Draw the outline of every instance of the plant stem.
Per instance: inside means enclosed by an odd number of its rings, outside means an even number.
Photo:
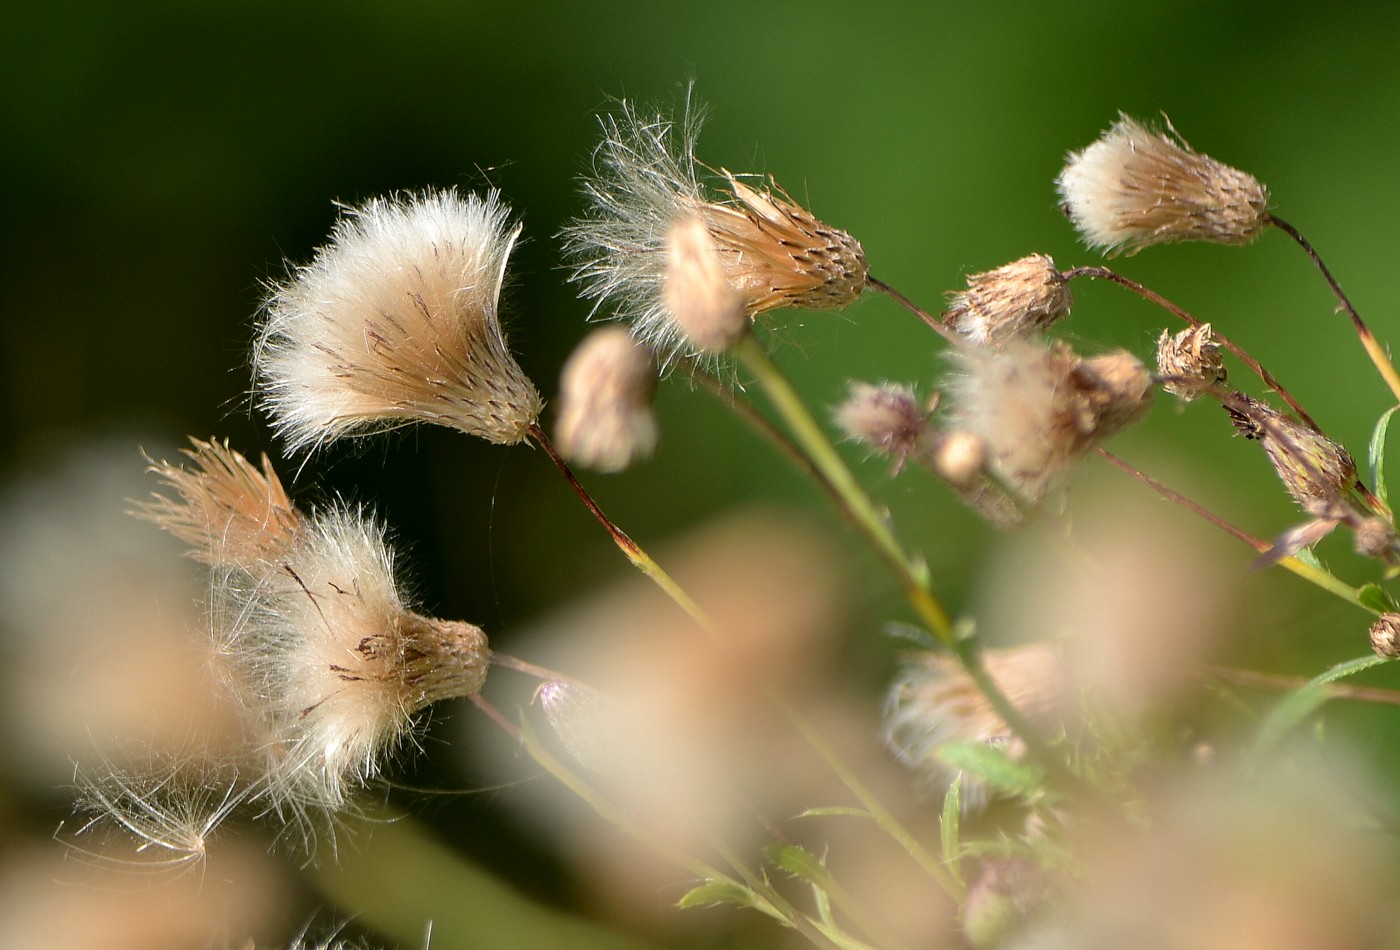
[[[1321,273],[1345,313],[1349,316],[1364,348],[1376,368],[1396,399],[1400,401],[1400,375],[1380,344],[1363,321],[1335,278],[1318,253],[1297,229],[1282,219],[1271,214],[1267,216],[1267,223],[1287,234],[1301,247]]]
[[[1098,448],[1096,453],[1118,468],[1141,482],[1166,499],[1183,507],[1233,536],[1263,554],[1273,546],[1253,536],[1170,488],[1103,448]],[[1329,572],[1293,556],[1278,559],[1275,563],[1307,581],[1372,614],[1378,613],[1362,601],[1356,590]]]
[[[907,310],[918,317],[930,327],[954,344],[961,345],[965,343],[957,333],[950,328],[937,317],[917,305],[909,298],[890,285],[876,278],[872,275],[868,275],[866,281],[868,286],[892,298]]]
[[[1206,674],[1233,685],[1281,690],[1296,690],[1306,687],[1311,680],[1305,677],[1223,667],[1210,666],[1205,668]],[[1322,684],[1322,688],[1329,697],[1356,702],[1400,706],[1400,691],[1376,687],[1366,687],[1333,682]]]
[[[1105,279],[1129,290],[1167,311],[1192,326],[1199,327],[1203,322],[1185,310],[1145,286],[1106,267],[1098,266],[1081,266],[1062,272],[1062,276],[1067,280],[1082,277]],[[1302,406],[1278,381],[1273,375],[1243,349],[1212,327],[1212,336],[1223,346],[1244,363],[1271,389],[1279,395],[1305,425],[1317,432],[1321,430]]]
[[[906,553],[894,536],[888,524],[784,375],[761,345],[751,335],[743,338],[736,347],[738,357],[754,376],[778,413],[790,427],[797,443],[841,500],[843,510],[895,572],[920,617],[938,639],[949,646],[953,645],[952,625],[947,613],[933,592],[927,566]]]
[[[706,613],[654,559],[611,520],[582,485],[541,427],[534,423],[527,433],[543,450],[593,515],[605,529],[616,545],[633,564],[655,583],[700,626],[708,632],[713,632],[713,623]]]

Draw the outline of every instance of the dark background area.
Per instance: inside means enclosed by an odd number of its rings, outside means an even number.
[[[769,173],[820,216],[862,240],[876,275],[932,309],[967,275],[1040,250],[1064,267],[1095,262],[1057,210],[1053,182],[1067,151],[1088,145],[1121,111],[1147,119],[1163,112],[1195,147],[1256,175],[1272,189],[1275,210],[1310,236],[1383,342],[1400,340],[1394,224],[1400,217],[1400,9],[1390,4],[1149,2],[576,4],[164,2],[7,4],[0,25],[0,479],[39,477],[80,444],[129,438],[132,471],[141,470],[140,445],[167,450],[188,435],[228,437],[240,451],[279,453],[263,416],[249,408],[249,343],[263,283],[312,255],[342,203],[424,186],[499,187],[526,227],[511,264],[506,310],[511,344],[525,370],[551,399],[561,362],[587,329],[588,308],[567,286],[555,233],[582,206],[577,183],[595,139],[596,115],[614,96],[675,103],[688,79],[712,110],[698,152],[711,165]],[[368,500],[393,527],[427,610],[477,621],[508,645],[512,628],[629,571],[539,454],[424,427],[282,464],[298,497]],[[1327,430],[1362,459],[1373,423],[1390,402],[1320,278],[1281,234],[1246,249],[1170,246],[1118,261],[1119,269],[1221,327],[1283,379]],[[822,496],[702,393],[673,378],[659,396],[664,438],[658,458],[621,476],[589,479],[604,507],[644,543],[657,543],[729,506],[756,501],[821,511]],[[1258,535],[1273,536],[1299,519],[1254,447],[1232,438],[1217,408],[1163,404],[1115,447]],[[815,406],[839,402],[848,379],[890,379],[932,386],[942,368],[938,340],[888,300],[867,297],[843,313],[784,316],[780,359]],[[1260,668],[1302,673],[1365,651],[1366,617],[1280,573],[1246,575],[1241,549],[1240,597],[1258,621],[1239,631],[1241,655]],[[929,564],[953,608],[971,605],[980,559],[998,540],[926,478],[890,479],[878,460],[859,468]],[[435,805],[428,818],[446,839],[543,899],[568,903],[567,874],[527,832],[498,824],[490,801]],[[1164,318],[1110,286],[1076,286],[1078,308],[1061,333],[1089,349],[1122,345],[1147,358]],[[863,552],[851,555],[868,584],[861,608],[871,631],[900,611],[898,592]],[[1366,755],[1400,776],[1396,729],[1366,712],[1352,715]],[[877,695],[894,647],[852,646],[852,671]],[[1345,577],[1372,577],[1337,539],[1320,551]],[[25,791],[20,813],[38,825],[50,817],[42,797]],[[416,782],[470,780],[426,762]]]

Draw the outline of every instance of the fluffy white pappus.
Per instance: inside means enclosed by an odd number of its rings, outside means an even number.
[[[583,190],[593,209],[563,231],[566,252],[574,262],[572,280],[583,285],[582,297],[595,301],[595,312],[605,304],[630,325],[634,336],[664,357],[691,349],[686,333],[665,302],[664,289],[670,258],[668,238],[675,224],[697,213],[707,200],[698,176],[694,151],[704,112],[687,104],[679,121],[664,115],[643,115],[632,102],[622,101],[616,114],[599,117],[603,138],[593,154],[593,175],[584,181]]]
[[[180,875],[199,867],[206,861],[209,838],[224,819],[259,789],[243,783],[235,769],[220,769],[210,762],[174,761],[142,772],[117,767],[106,760],[93,770],[79,769],[75,774],[76,808],[88,818],[68,839],[60,838],[74,853],[101,866],[130,871]],[[126,840],[118,849],[109,842],[90,846],[77,843],[77,838],[91,838],[101,832],[116,832]]]
[[[560,452],[575,463],[604,472],[619,472],[652,454],[659,439],[658,424],[652,402],[656,384],[656,370],[650,353],[619,326],[607,326],[592,332],[572,353],[562,369],[556,435]]]
[[[1130,254],[1150,245],[1195,240],[1231,245],[1244,245],[1258,238],[1268,223],[1269,192],[1255,177],[1195,151],[1168,126],[1169,133],[1156,131],[1121,113],[1118,120],[1100,139],[1080,152],[1070,154],[1057,182],[1064,209],[1088,246],[1111,252],[1127,250]]]
[[[969,348],[954,353],[960,370],[947,380],[954,425],[978,438],[987,447],[989,468],[1031,504],[1039,503],[1059,477],[1067,472],[1087,451],[1142,417],[1152,403],[1152,378],[1144,366],[1128,353],[1120,351],[1084,360],[1062,343],[1048,348],[1022,340],[1013,340],[1000,350]]]
[[[415,614],[404,605],[394,580],[392,555],[380,526],[360,511],[336,509],[314,515],[279,569],[260,575],[229,571],[215,586],[215,608],[232,626],[222,637],[246,708],[259,724],[267,758],[267,797],[277,809],[321,808],[333,812],[346,806],[352,794],[378,774],[386,756],[413,732],[414,714],[439,699],[476,693],[484,682],[490,654],[484,634],[472,624],[436,620]]]
[[[273,285],[264,306],[253,359],[262,402],[279,432],[295,450],[313,447],[346,435],[372,433],[416,422],[440,423],[504,445],[524,440],[542,408],[542,399],[508,350],[498,317],[498,302],[508,256],[521,228],[508,223],[509,211],[494,190],[483,196],[445,191],[373,199],[361,207],[345,209],[326,246],[286,281]]]

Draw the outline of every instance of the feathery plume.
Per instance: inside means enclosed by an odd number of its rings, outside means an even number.
[[[848,439],[863,443],[881,454],[893,457],[897,471],[909,457],[921,454],[938,435],[928,419],[926,410],[921,406],[910,387],[887,383],[877,385],[851,381],[847,398],[834,412],[834,421]]]
[[[698,356],[708,345],[691,340],[665,289],[673,261],[672,232],[678,225],[698,216],[709,233],[728,282],[741,299],[748,319],[780,308],[838,309],[852,302],[865,288],[869,269],[861,245],[849,235],[820,221],[769,180],[766,187],[753,188],[735,175],[721,171],[715,188],[701,178],[694,148],[702,120],[701,111],[688,108],[678,121],[662,114],[646,115],[624,100],[616,114],[600,118],[604,139],[595,151],[593,175],[584,181],[584,191],[593,208],[564,230],[565,248],[575,262],[572,279],[583,286],[583,296],[611,309],[631,326],[633,335],[667,359],[678,351]]]
[[[347,208],[313,261],[273,287],[263,309],[254,360],[262,403],[293,450],[314,447],[343,436],[381,431],[416,422],[438,423],[505,445],[523,440],[542,409],[542,400],[507,348],[496,311],[507,260],[521,227],[508,225],[508,210],[494,190],[484,197],[447,191],[374,199],[359,208]]]
[[[950,295],[950,306],[942,317],[948,325],[973,343],[986,346],[999,346],[1008,340],[1032,335],[1047,328],[1068,315],[1073,304],[1073,296],[1067,281],[1048,255],[1033,254],[987,272],[967,276],[968,289]]]
[[[1135,252],[1150,245],[1196,240],[1229,245],[1245,245],[1259,237],[1268,222],[1268,190],[1252,176],[1193,150],[1168,124],[1166,132],[1158,132],[1121,113],[1118,121],[1097,141],[1079,153],[1071,153],[1056,183],[1066,212],[1088,246],[1111,252]]]
[[[658,426],[651,402],[655,391],[656,371],[650,354],[621,327],[612,326],[594,331],[577,347],[566,362],[561,374],[560,403],[556,437],[560,452],[574,462],[606,473],[625,470],[633,461],[650,456],[658,440]]]

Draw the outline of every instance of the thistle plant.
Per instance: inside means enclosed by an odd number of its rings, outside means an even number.
[[[1121,271],[1093,263],[1065,268],[1040,251],[968,276],[936,314],[897,289],[855,236],[826,223],[768,177],[700,161],[701,111],[688,102],[678,115],[622,101],[605,117],[579,214],[560,231],[560,253],[596,327],[563,366],[550,438],[543,395],[509,351],[498,304],[511,250],[522,232],[499,195],[427,190],[345,207],[327,245],[269,288],[253,347],[255,399],[289,452],[304,456],[332,441],[427,422],[506,446],[528,441],[544,453],[651,587],[611,597],[593,620],[583,606],[564,624],[575,652],[523,659],[492,651],[480,626],[428,616],[404,595],[388,528],[363,505],[296,505],[265,454],[259,466],[218,440],[193,440],[183,464],[152,463],[162,488],[136,512],[179,538],[207,571],[208,647],[238,724],[236,742],[194,749],[185,761],[80,773],[82,837],[98,827],[133,834],[158,866],[200,863],[227,817],[250,813],[298,830],[311,847],[363,812],[434,704],[458,697],[654,864],[628,878],[636,886],[662,866],[686,879],[674,903],[755,911],[817,946],[1126,946],[1156,912],[1126,923],[1091,899],[1118,860],[1151,882],[1147,850],[1180,833],[1183,869],[1164,859],[1162,873],[1227,878],[1272,914],[1290,910],[1288,896],[1345,862],[1347,831],[1305,837],[1306,854],[1235,826],[1241,798],[1260,795],[1279,827],[1321,802],[1338,821],[1395,827],[1390,806],[1368,809],[1327,781],[1328,761],[1302,766],[1299,796],[1268,796],[1284,738],[1329,698],[1400,706],[1400,693],[1340,681],[1400,654],[1400,614],[1385,587],[1400,564],[1400,543],[1384,483],[1385,413],[1362,466],[1257,359],[1221,333],[1229,314],[1193,315]],[[658,386],[694,383],[818,486],[905,597],[892,621],[910,642],[883,698],[854,698],[832,677],[831,648],[878,656],[879,630],[838,631],[818,543],[786,526],[734,532],[670,573],[604,511],[569,465],[612,474],[647,459],[668,435],[651,402]],[[1382,380],[1400,400],[1400,377],[1312,245],[1271,211],[1271,192],[1253,176],[1193,149],[1178,132],[1121,116],[1098,141],[1070,154],[1055,184],[1070,222],[1090,250],[1129,255],[1187,240],[1243,247],[1278,229],[1306,250],[1348,315]],[[1106,449],[1168,401],[1219,406],[1219,434],[1244,436],[1307,521],[1252,534]],[[1286,570],[1367,613],[1337,646],[1363,656],[1307,678],[1228,665],[1218,574],[1251,565]],[[913,317],[938,358],[920,380],[832,379],[849,394],[838,406],[814,404],[784,374],[770,329],[781,310],[842,311],[858,325],[881,307]],[[888,478],[928,477],[913,490],[952,493],[1029,564],[989,608],[946,600],[922,555],[852,466],[859,452],[888,459]],[[1142,497],[1161,496],[1248,546],[1233,565],[1217,566],[1150,515],[1109,516],[1067,491],[1084,467],[1127,472]],[[1076,279],[1104,280],[1153,304],[1155,352],[1094,349],[1069,332]],[[1372,935],[1395,923],[1385,904],[1361,904],[1344,926],[1306,901],[1297,925]],[[1371,578],[1343,580],[1311,551],[1343,527]],[[927,899],[906,920],[880,901],[906,880]],[[1224,898],[1169,890],[1181,911],[1230,915]],[[1231,726],[1203,731],[1196,722],[1223,692],[1233,697]],[[1357,887],[1397,877],[1368,851]],[[1248,946],[1268,929],[1236,921],[1219,931]],[[529,676],[534,692],[513,697],[507,673]],[[857,743],[830,719],[849,704]],[[1270,866],[1297,860],[1296,878],[1270,877]],[[882,847],[879,875],[855,859]]]

